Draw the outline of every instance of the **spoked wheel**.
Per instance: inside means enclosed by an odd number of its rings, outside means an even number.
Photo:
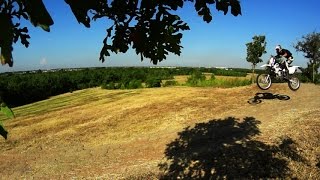
[[[289,77],[288,84],[289,88],[294,91],[298,90],[300,86],[300,82],[298,78],[294,76],[290,76],[292,77]]]
[[[272,83],[271,78],[269,74],[259,74],[257,77],[256,82],[258,87],[263,90],[266,90],[270,88]]]

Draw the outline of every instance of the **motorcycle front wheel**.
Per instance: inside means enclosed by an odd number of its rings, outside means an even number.
[[[257,76],[256,83],[257,85],[260,89],[265,90],[269,89],[271,87],[272,83],[271,78],[269,74],[260,74]]]
[[[298,78],[294,76],[290,76],[292,77],[289,77],[288,84],[289,88],[294,91],[298,90],[300,86],[300,82]]]

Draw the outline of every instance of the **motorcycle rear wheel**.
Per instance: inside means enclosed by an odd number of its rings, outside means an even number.
[[[259,74],[256,79],[256,83],[259,88],[263,90],[266,90],[270,88],[272,84],[271,78],[269,74]]]

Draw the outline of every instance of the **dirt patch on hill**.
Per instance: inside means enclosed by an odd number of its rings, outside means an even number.
[[[5,126],[10,133],[7,141],[0,140],[1,153],[0,166],[1,170],[0,175],[5,179],[25,178],[44,179],[87,178],[119,179],[152,178],[156,179],[199,178],[213,177],[218,178],[288,178],[315,179],[320,178],[320,170],[318,166],[320,159],[320,87],[310,84],[303,84],[297,92],[290,91],[286,84],[275,84],[269,91],[261,91],[255,86],[225,89],[213,88],[199,88],[181,87],[110,91],[97,88],[54,97],[54,99],[70,99],[69,103],[64,101],[64,108],[48,109],[46,114],[44,110],[32,112],[23,112],[23,107],[19,107],[20,116],[13,120],[5,121]],[[40,103],[38,108],[54,100],[50,99]],[[77,93],[82,94],[77,98]]]

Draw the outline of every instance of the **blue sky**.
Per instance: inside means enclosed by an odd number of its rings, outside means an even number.
[[[209,24],[203,21],[196,13],[191,3],[186,3],[184,8],[177,12],[185,22],[189,24],[191,30],[183,32],[182,46],[184,47],[181,56],[169,55],[166,60],[158,64],[160,66],[220,66],[250,68],[250,64],[246,60],[246,43],[251,41],[254,35],[265,35],[267,42],[267,54],[262,57],[266,61],[271,54],[275,54],[274,47],[278,44],[292,52],[295,58],[295,64],[305,67],[307,60],[301,54],[296,52],[292,45],[303,36],[314,31],[320,32],[319,10],[320,4],[320,0],[270,0],[266,1],[258,0],[241,0],[242,16],[235,17],[230,14],[224,15],[212,8],[213,21]],[[74,17],[68,5],[62,0],[43,0],[55,23],[51,28],[51,32],[48,33],[39,28],[35,28],[28,22],[23,23],[29,28],[31,36],[29,48],[26,48],[18,43],[14,45],[14,67],[2,66],[0,71],[14,71],[36,69],[43,69],[73,67],[84,67],[101,66],[105,67],[114,66],[150,66],[153,64],[146,58],[142,63],[139,57],[131,50],[124,54],[112,54],[103,64],[99,59],[99,53],[106,33],[106,29],[111,24],[103,19],[92,23],[92,27],[89,29],[78,23]]]

